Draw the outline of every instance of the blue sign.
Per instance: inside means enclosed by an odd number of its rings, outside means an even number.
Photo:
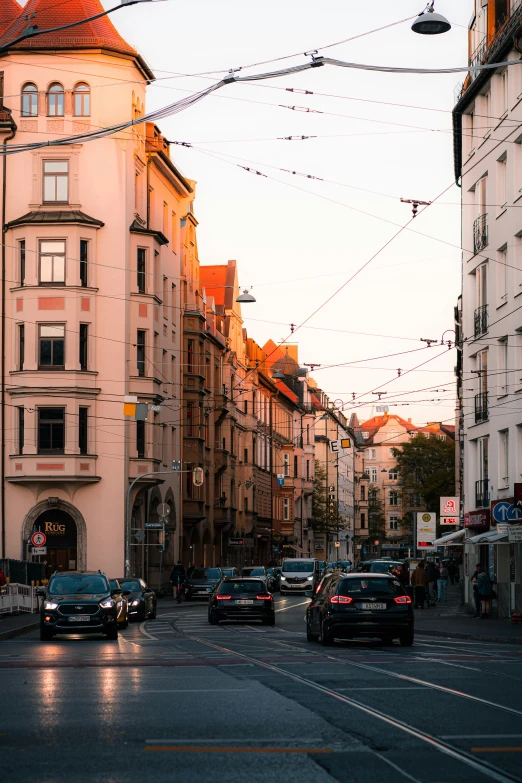
[[[278,486],[284,486],[284,476],[282,477],[277,476],[277,482]]]
[[[498,523],[513,522],[522,519],[522,509],[507,501],[500,501],[493,506],[492,513],[493,519]]]

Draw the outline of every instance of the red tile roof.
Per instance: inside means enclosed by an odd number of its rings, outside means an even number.
[[[59,49],[102,48],[136,56],[136,52],[120,35],[108,17],[104,16],[97,20],[69,29],[30,38],[17,44],[16,48],[33,48],[37,49],[48,48]],[[18,18],[7,30],[3,30],[0,39],[0,44],[8,42],[19,36],[27,25],[26,14],[32,15],[31,24],[36,24],[42,30],[69,24],[105,11],[99,0],[70,0],[58,3],[54,0],[28,0],[27,4],[20,12]],[[13,0],[7,0],[9,6]],[[7,1],[1,0],[2,5]]]
[[[280,380],[275,379],[276,386],[280,392],[293,402],[297,404],[298,402],[298,397],[294,393],[294,392],[290,390],[286,384]]]
[[[19,17],[22,12],[21,6],[14,0],[1,0],[0,5],[0,35],[2,35],[9,26]]]
[[[370,435],[364,440],[367,441],[371,440],[378,431],[389,422],[393,420],[408,431],[417,431],[419,428],[397,415],[391,414],[393,415],[376,416],[360,424],[361,432],[366,432]]]
[[[225,305],[225,298],[227,271],[227,265],[200,265],[200,283],[201,287],[206,289],[207,296],[213,296],[216,305]]]

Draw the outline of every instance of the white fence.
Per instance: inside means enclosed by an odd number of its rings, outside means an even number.
[[[26,612],[32,613],[38,611],[38,603],[36,595],[36,587],[15,583],[0,587],[0,614]]]

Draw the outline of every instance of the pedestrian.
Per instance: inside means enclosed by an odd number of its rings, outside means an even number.
[[[483,567],[480,567],[480,571],[477,578],[477,588],[480,600],[481,616],[480,614],[481,619],[488,619],[490,615],[493,589],[491,580],[488,574]]]
[[[173,589],[173,598],[178,598],[178,593],[185,578],[185,570],[180,560],[178,560],[177,564],[174,566],[170,575],[170,579]]]
[[[428,561],[426,565],[426,572],[428,576],[428,588],[429,592],[428,607],[431,600],[435,605],[437,599],[436,586],[438,577],[438,573],[435,565],[432,561]]]
[[[4,587],[6,584],[6,578],[4,573],[1,567],[0,568],[0,587]]]
[[[457,566],[453,558],[451,557],[447,564],[447,568],[451,585],[454,585],[457,569],[458,571]]]
[[[438,593],[438,600],[447,602],[447,591],[448,585],[449,571],[447,567],[441,562],[439,570],[439,574],[437,583]]]
[[[395,571],[394,574],[398,580],[404,587],[408,586],[409,582],[409,573],[407,568],[405,568],[404,564],[400,564]]]
[[[478,619],[480,616],[480,598],[478,590],[478,585],[477,583],[478,577],[482,570],[482,566],[478,563],[470,580],[472,585],[475,610],[474,619]]]
[[[414,588],[414,595],[415,599],[414,608],[418,608],[423,609],[426,597],[426,589],[429,584],[428,574],[425,571],[423,562],[422,561],[418,563],[416,568],[411,577],[411,583]]]

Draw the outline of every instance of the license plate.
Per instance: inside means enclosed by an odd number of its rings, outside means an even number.
[[[291,587],[294,588],[301,589],[306,586],[305,585],[305,584],[292,584]]]
[[[69,622],[90,622],[90,616],[88,615],[77,615],[75,616],[70,616],[69,618]]]
[[[241,599],[239,600],[237,600],[236,603],[238,605],[249,605],[253,604],[253,600]]]
[[[361,609],[366,610],[385,610],[386,608],[386,604],[384,603],[362,603],[361,605]]]

